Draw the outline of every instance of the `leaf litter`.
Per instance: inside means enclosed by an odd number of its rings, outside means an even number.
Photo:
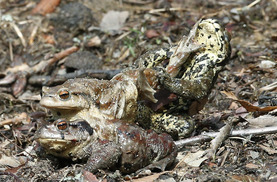
[[[167,47],[172,44],[177,43],[183,35],[187,35],[193,24],[201,18],[213,17],[218,19],[232,35],[232,51],[231,60],[217,80],[210,96],[209,101],[201,112],[194,117],[198,127],[192,137],[187,139],[200,138],[206,133],[208,137],[189,143],[183,143],[179,151],[180,159],[176,163],[175,168],[170,169],[165,173],[150,173],[148,177],[152,180],[168,179],[178,181],[193,180],[198,181],[273,181],[277,179],[276,140],[276,114],[274,110],[277,106],[276,72],[277,54],[276,34],[277,22],[277,1],[258,0],[236,1],[111,1],[76,1],[76,6],[81,7],[83,13],[71,7],[72,14],[76,13],[79,18],[66,21],[67,9],[60,9],[71,1],[42,1],[37,1],[14,1],[10,3],[2,1],[0,28],[1,33],[0,46],[1,53],[0,58],[0,95],[1,151],[0,179],[6,181],[38,181],[87,178],[91,181],[95,181],[111,179],[121,180],[125,177],[101,170],[97,176],[88,173],[80,176],[76,167],[66,163],[63,167],[57,159],[49,159],[45,154],[37,152],[38,147],[34,139],[35,130],[48,112],[38,104],[41,85],[59,84],[60,78],[70,74],[77,76],[92,73],[97,78],[107,78],[106,75],[116,73],[109,70],[118,70],[131,65],[138,56],[147,51],[162,46]],[[83,51],[91,51],[103,64],[101,75],[97,70],[84,71],[67,69],[64,64],[67,57],[74,52]],[[239,116],[239,120],[232,124],[231,132],[221,132],[208,135],[218,131],[229,120]],[[207,142],[207,138],[221,138],[214,146]],[[212,158],[197,153],[206,153],[212,149]],[[45,10],[40,7],[42,3],[47,3],[49,9]],[[182,162],[186,159],[193,161],[192,166]],[[60,27],[54,25],[57,20],[65,24]],[[53,13],[62,19],[50,18]],[[107,14],[112,13],[113,19],[107,18]],[[244,116],[236,111],[243,110]],[[28,157],[27,161],[23,159],[19,156]],[[241,137],[231,137],[234,133]],[[84,69],[87,65],[78,65]]]

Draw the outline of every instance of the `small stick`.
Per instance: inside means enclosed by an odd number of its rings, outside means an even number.
[[[265,91],[273,90],[273,89],[277,88],[277,82],[273,82],[275,83],[272,83],[259,89],[260,92]]]
[[[61,59],[79,50],[79,47],[75,46],[71,46],[73,47],[67,48],[67,49],[60,52],[54,55],[54,57],[48,60],[44,61],[41,62],[33,67],[32,68],[35,72],[44,71],[47,66],[51,65]]]
[[[14,73],[18,72],[23,71],[29,74],[30,75],[34,73],[40,72],[45,70],[46,67],[69,55],[79,50],[79,47],[75,46],[73,46],[69,48],[58,53],[54,55],[54,57],[48,60],[41,61],[41,62],[32,67],[30,67],[26,64],[23,64],[12,68],[8,68],[4,73],[6,74],[10,73]]]
[[[206,156],[210,158],[211,157],[213,157],[216,151],[221,145],[224,140],[228,137],[232,129],[233,125],[233,123],[237,122],[239,119],[239,117],[235,117],[233,118],[228,118],[228,119],[225,126],[221,128],[219,134],[212,140],[210,145],[210,149],[207,150],[207,154]]]
[[[10,58],[12,62],[14,61],[13,50],[12,42],[10,39],[9,44],[9,48]]]
[[[164,12],[171,11],[186,11],[189,9],[185,8],[163,8],[159,9],[153,9],[149,11],[150,14],[153,13],[151,14],[156,13]]]
[[[277,126],[271,126],[273,127],[255,128],[240,130],[236,130],[230,132],[229,137],[238,136],[257,135],[268,134],[277,133]],[[215,137],[220,133],[218,132],[211,132],[207,133],[204,133],[200,135],[177,141],[175,141],[175,144],[179,147],[177,148],[181,148],[186,145],[191,145],[196,143],[208,141]]]

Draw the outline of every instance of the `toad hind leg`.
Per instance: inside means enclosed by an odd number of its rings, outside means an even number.
[[[179,116],[171,114],[165,113],[159,113],[151,115],[151,119],[152,123],[151,124],[151,128],[154,130],[165,132],[169,134],[175,139],[187,137],[193,132],[194,128],[194,123],[191,117],[187,116]]]

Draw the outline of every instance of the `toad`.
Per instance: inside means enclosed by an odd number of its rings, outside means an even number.
[[[93,128],[86,120],[74,120],[70,121],[63,119],[59,119],[54,122],[43,126],[37,131],[35,138],[46,151],[54,156],[72,159],[74,161],[79,160],[86,161],[85,170],[92,172],[97,172],[98,169],[107,169],[112,170],[119,169],[122,173],[126,174],[134,172],[142,168],[147,169],[157,169],[164,170],[165,168],[173,163],[177,154],[177,149],[171,137],[167,134],[158,134],[151,130],[146,131],[136,125],[131,124],[123,121],[108,121],[106,122],[114,128],[113,132],[103,131],[101,139],[96,132],[97,128]]]
[[[164,48],[149,52],[139,58],[136,62],[134,66],[118,74],[111,80],[107,81],[92,79],[75,79],[67,81],[63,85],[51,88],[47,87],[43,87],[43,93],[41,105],[50,109],[53,113],[56,119],[62,117],[70,120],[79,119],[83,119],[89,122],[92,127],[100,127],[102,130],[106,126],[105,119],[123,119],[127,118],[131,122],[136,121],[145,128],[151,128],[159,132],[165,132],[169,133],[177,138],[182,138],[187,136],[194,130],[194,122],[190,116],[201,110],[206,102],[219,73],[227,62],[231,53],[230,44],[230,38],[226,32],[215,19],[208,19],[198,21],[190,32],[188,36],[183,38],[177,45],[170,48]]]
[[[156,77],[158,77],[159,83],[154,85],[149,81],[150,85],[155,91],[153,94],[157,102],[150,102],[146,101],[138,105],[137,120],[142,126],[152,128],[158,131],[166,132],[181,138],[188,136],[194,130],[194,122],[190,116],[195,114],[203,108],[220,71],[224,68],[225,64],[228,62],[231,51],[230,42],[230,37],[227,32],[223,29],[217,20],[213,19],[199,20],[194,26],[187,37],[184,37],[177,45],[170,48],[164,48],[148,52],[140,57],[135,63],[135,66],[115,76],[113,79],[121,80],[136,79],[134,70],[143,68],[150,69],[156,72]],[[146,121],[152,121],[147,124]]]
[[[55,87],[42,87],[42,98],[40,102],[41,105],[49,109],[53,115],[53,119],[64,118],[67,120],[83,119],[90,123],[91,127],[96,128],[99,136],[101,136],[101,130],[113,130],[113,127],[106,127],[106,120],[119,119],[128,119],[131,123],[135,119],[137,108],[137,99],[138,95],[137,88],[133,82],[128,80],[122,81],[112,80],[114,81],[80,78],[70,79],[63,84]]]

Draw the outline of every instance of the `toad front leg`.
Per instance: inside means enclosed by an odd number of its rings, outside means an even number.
[[[85,170],[92,172],[97,172],[98,169],[111,169],[111,170],[115,169],[117,165],[122,154],[121,150],[118,144],[115,143],[107,140],[98,140],[98,142],[94,143],[91,145],[89,150],[88,151],[91,155],[88,160],[85,166]]]

